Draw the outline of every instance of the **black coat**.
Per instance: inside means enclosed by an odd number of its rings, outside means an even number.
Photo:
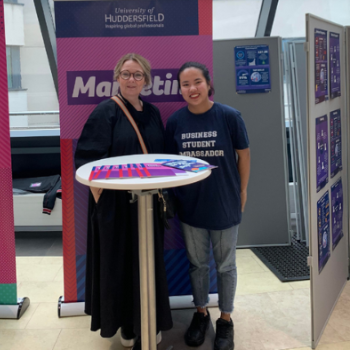
[[[122,325],[133,325],[136,334],[141,335],[140,318],[140,293],[138,247],[138,214],[137,203],[130,204],[130,194],[126,191],[104,189],[97,205],[90,192],[89,202],[85,304],[85,312],[92,316],[91,330],[95,331],[101,329],[101,337],[112,337]],[[84,127],[78,142],[75,157],[75,164],[77,168],[89,162],[103,158],[136,154],[143,154],[136,134],[132,126],[118,105],[113,100],[109,99],[99,104],[91,114]],[[154,195],[154,221],[157,329],[162,330],[169,330],[172,326],[165,267],[163,256],[164,228],[159,219],[157,208],[157,199]],[[149,153],[164,153],[164,129],[158,109],[151,104],[143,101],[143,112],[138,112],[130,103],[125,104],[138,126]]]

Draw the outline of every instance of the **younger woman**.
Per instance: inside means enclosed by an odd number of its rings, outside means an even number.
[[[197,310],[185,335],[185,343],[190,346],[199,346],[205,341],[205,333],[210,321],[210,314],[206,307],[209,300],[209,255],[211,242],[216,265],[217,273],[217,284],[221,316],[216,322],[215,350],[230,350],[234,348],[233,335],[233,323],[230,315],[233,311],[233,307],[237,276],[235,257],[238,228],[247,198],[247,189],[250,166],[250,158],[249,143],[245,125],[239,111],[231,107],[209,100],[212,93],[211,81],[208,69],[202,64],[195,62],[187,62],[179,69],[178,78],[183,98],[188,105],[174,113],[168,120],[166,128],[166,152],[200,158],[217,167],[207,179],[191,185],[176,188],[175,192],[178,202],[178,213],[182,226],[190,266],[189,270],[195,306]]]

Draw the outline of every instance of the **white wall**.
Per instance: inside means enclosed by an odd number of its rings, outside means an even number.
[[[305,14],[308,13],[318,16],[330,21],[343,25],[350,25],[350,0],[280,0],[278,5],[272,30],[271,36],[280,36],[284,38],[299,37],[305,37]]]
[[[21,4],[16,4],[4,3],[5,30],[5,40],[7,46],[19,46],[24,45],[24,23],[23,12],[24,8]]]
[[[279,0],[271,35],[272,36],[281,36],[282,38],[301,37],[305,37],[305,14],[310,13],[336,23],[343,25],[350,25],[350,0]],[[240,38],[254,37],[261,6],[262,0],[213,0],[213,40]]]
[[[27,110],[27,92],[24,90],[20,90],[16,91],[9,91],[9,108],[10,112],[22,112]],[[28,125],[28,116],[10,116],[10,128],[17,127],[27,127]]]
[[[213,40],[240,38],[254,37],[261,6],[262,0],[223,0],[221,1],[213,1]]]

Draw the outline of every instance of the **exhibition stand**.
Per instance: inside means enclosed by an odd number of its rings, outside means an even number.
[[[305,47],[307,55],[308,153],[308,170],[310,254],[309,261],[311,277],[312,338],[312,348],[316,347],[348,277],[348,235],[349,229],[348,182],[348,117],[346,109],[346,91],[345,31],[344,27],[309,14],[306,17],[306,40]]]
[[[127,164],[148,163],[153,163],[157,159],[177,159],[196,160],[202,162],[202,160],[187,157],[162,154],[148,154],[146,155],[135,155],[109,158],[89,163],[79,168],[76,173],[76,179],[81,183],[87,186],[107,189],[120,190],[127,190],[131,192],[133,199],[137,200],[138,204],[139,253],[140,281],[141,315],[141,333],[142,349],[147,350],[152,349],[156,349],[157,345],[156,340],[156,310],[154,248],[153,213],[153,195],[158,194],[158,189],[177,187],[197,182],[204,179],[210,175],[212,171],[208,170],[197,172],[188,172],[186,175],[178,176],[140,178],[105,179],[89,181],[91,171],[94,166]]]
[[[118,1],[55,1],[55,7],[60,114],[61,158],[62,197],[62,216],[64,271],[64,293],[59,302],[60,316],[73,315],[66,308],[68,303],[74,305],[77,314],[82,314],[84,310],[88,189],[75,180],[74,156],[76,145],[85,122],[98,103],[102,102],[118,92],[118,83],[113,80],[113,70],[118,60],[127,53],[136,52],[150,61],[152,69],[152,84],[141,91],[141,97],[159,108],[164,125],[173,112],[186,105],[179,91],[177,71],[185,61],[198,61],[207,65],[212,76],[212,0],[154,0],[146,2],[142,0],[120,0]],[[190,296],[192,294],[187,270],[188,262],[179,224],[175,219],[172,228],[165,236],[164,250],[170,298],[178,298],[175,303],[177,307],[191,307]],[[211,277],[210,293],[216,293],[216,278]],[[214,259],[211,259],[211,271],[215,268]],[[214,294],[213,301],[217,298]],[[130,19],[130,13],[134,14]]]
[[[149,60],[152,66],[152,84],[142,90],[141,97],[159,108],[164,124],[172,113],[186,105],[180,93],[176,75],[180,66],[187,61],[198,61],[207,65],[212,76],[214,65],[215,102],[224,103],[240,111],[247,127],[250,140],[252,169],[248,192],[249,197],[240,230],[238,247],[285,246],[291,243],[286,128],[284,107],[283,57],[287,68],[286,77],[291,87],[288,93],[293,114],[289,127],[292,144],[294,191],[296,210],[297,238],[309,245],[308,261],[311,279],[312,347],[316,347],[349,275],[349,178],[348,174],[349,114],[350,98],[347,90],[350,85],[350,29],[309,14],[306,18],[306,42],[290,42],[283,54],[281,37],[250,38],[212,41],[212,0],[152,0],[146,3],[140,0],[97,1],[66,1],[55,0],[61,137],[63,244],[64,268],[64,296],[59,298],[58,317],[84,315],[86,250],[88,186],[131,191],[138,202],[139,212],[140,277],[142,320],[142,347],[153,349],[156,341],[155,318],[152,199],[157,189],[180,186],[202,180],[211,173],[207,171],[176,178],[122,179],[88,181],[91,167],[106,162],[102,159],[76,170],[74,166],[75,149],[86,120],[97,105],[119,91],[118,83],[113,80],[113,70],[117,61],[126,53],[135,51]],[[17,298],[16,271],[12,184],[3,0],[0,1],[0,226],[0,318],[20,318],[29,305],[29,298]],[[182,239],[178,221],[174,220],[171,230],[165,235],[164,252],[172,308],[193,307],[185,246]],[[170,158],[166,155],[138,155],[108,159],[115,164],[153,161],[157,158]],[[209,306],[217,304],[215,273],[211,273]],[[210,259],[211,272],[215,269],[214,259]],[[171,155],[171,158],[183,159],[188,157]],[[306,92],[302,83],[307,77]],[[138,15],[129,17],[128,12]]]
[[[14,224],[12,186],[11,157],[10,141],[9,120],[8,92],[5,36],[4,11],[4,1],[0,0],[0,146],[1,150],[0,157],[0,245],[0,318],[10,318],[19,319],[29,306],[29,298],[17,298],[16,267]]]

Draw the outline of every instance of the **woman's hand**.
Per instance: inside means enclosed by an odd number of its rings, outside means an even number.
[[[90,187],[91,192],[94,198],[96,204],[97,204],[101,195],[103,190],[102,188]]]

